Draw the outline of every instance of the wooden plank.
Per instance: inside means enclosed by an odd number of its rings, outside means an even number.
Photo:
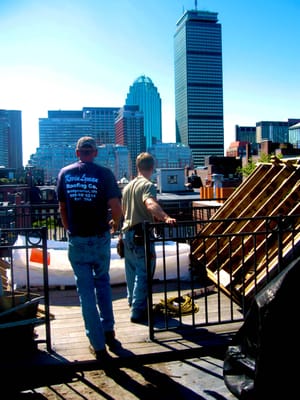
[[[277,257],[278,251],[278,236],[276,232],[275,236],[271,231],[267,236],[264,237],[264,240],[258,241],[257,240],[255,252],[250,250],[253,248],[253,243],[248,243],[246,250],[247,254],[241,262],[242,253],[237,253],[232,255],[232,259],[231,261],[235,266],[234,270],[230,272],[232,272],[232,277],[235,282],[239,282],[240,279],[244,279],[244,275],[248,273],[252,269],[254,272],[254,265],[260,265],[264,266],[268,262],[272,261],[272,258]],[[300,212],[300,203],[298,203],[287,216],[297,216]],[[287,244],[288,245],[290,240],[292,240],[293,233],[284,236],[282,243],[283,246]],[[226,261],[222,266],[223,269],[230,271],[229,261]],[[299,219],[295,217],[294,221],[295,225],[295,230],[299,229]],[[295,189],[295,193],[300,189]],[[266,255],[266,249],[268,249],[268,253]],[[290,193],[291,197],[294,193]]]
[[[233,296],[236,301],[240,303],[243,299],[247,299],[247,302],[260,288],[257,286],[260,282],[260,286],[271,278],[273,269],[275,269],[278,264],[278,238],[271,235],[268,240],[272,240],[272,246],[268,243],[260,243],[260,252],[254,253],[249,253],[249,257],[245,259],[245,261],[239,263],[239,260],[232,259],[232,264],[238,264],[239,268],[235,270],[232,274],[222,269],[223,274],[227,274],[223,280],[223,285],[229,295]],[[283,255],[286,255],[291,249],[291,242],[295,247],[300,243],[299,234],[287,233],[282,237]],[[300,229],[300,217],[296,221],[295,229],[296,231]],[[296,205],[295,212],[298,214],[300,210],[300,205]],[[218,272],[212,273],[211,270],[209,276],[213,275],[216,276]],[[268,253],[266,255],[266,248],[270,246]]]
[[[266,263],[274,263],[278,253],[277,240],[274,235],[265,233],[265,221],[259,220],[247,220],[248,217],[262,216],[293,215],[299,213],[300,189],[299,191],[300,181],[299,163],[282,163],[276,158],[274,163],[269,165],[265,174],[258,176],[257,173],[251,185],[240,185],[240,191],[235,192],[235,196],[230,197],[227,201],[203,229],[192,244],[191,248],[192,252],[191,259],[194,270],[206,268],[208,275],[213,282],[219,286],[223,293],[229,296],[233,295],[237,296],[237,301],[241,301],[241,291],[250,288],[247,293],[253,291],[254,265],[259,265],[260,281],[264,280],[263,273]],[[292,235],[286,234],[283,240],[283,245],[288,246]],[[252,232],[257,233],[262,232],[262,235],[255,235],[256,252],[253,251],[254,242]],[[250,232],[242,241],[237,234]],[[223,275],[220,283],[217,278],[218,271],[222,271]],[[229,220],[238,211],[238,221]],[[217,221],[221,216],[227,216],[228,221]],[[269,250],[266,256],[266,245]],[[224,235],[231,235],[230,239]],[[226,205],[225,211],[221,210]],[[205,238],[207,233],[209,237]]]
[[[248,194],[251,189],[255,186],[255,183],[261,180],[261,176],[268,175],[272,172],[273,173],[274,169],[272,170],[268,165],[260,164],[256,169],[248,178],[243,185],[239,186],[225,202],[217,211],[213,216],[212,220],[226,219],[236,214],[237,215],[239,214],[239,210],[237,209],[235,214],[234,212],[235,206],[241,204],[244,200],[248,200]],[[203,229],[203,233],[211,234],[215,232],[215,228],[208,223]],[[197,243],[197,239],[195,239],[194,243],[191,244],[196,247]],[[241,190],[241,186],[244,186],[246,190]]]
[[[212,235],[224,232],[231,224],[230,219],[239,218],[242,212],[250,206],[253,202],[262,192],[261,188],[279,174],[282,170],[287,168],[280,166],[261,164],[250,176],[243,184],[239,186],[238,190],[232,194],[212,218],[210,223],[206,224],[199,234],[199,240],[197,237],[191,244],[191,257],[195,259],[199,258],[203,251],[203,244],[200,238],[204,236],[208,238]],[[213,221],[220,219],[226,219],[218,223]],[[205,244],[209,248],[209,242]],[[247,217],[252,216],[248,214]]]
[[[245,297],[249,297],[253,292],[254,288],[263,282],[265,282],[268,275],[270,280],[272,271],[278,266],[278,252],[274,247],[268,257],[268,262],[263,262],[257,267],[256,271],[252,273],[252,275],[248,277],[244,285],[243,293]],[[283,249],[283,257],[290,253],[292,250],[293,246],[297,246],[300,242],[300,234],[293,235],[291,232],[290,234],[285,235],[282,241]],[[300,219],[299,217],[297,229],[300,229]]]
[[[257,292],[276,275],[277,275],[278,261],[277,257],[273,257],[271,261],[268,264],[268,266],[265,265],[257,267],[256,276],[252,275],[247,281],[244,287],[243,294],[246,298],[250,299],[254,297]],[[287,239],[288,245],[285,246],[283,252],[283,258],[291,254],[293,247],[291,241]],[[294,245],[300,245],[300,233],[294,236]]]
[[[228,238],[220,238],[218,243],[220,250],[217,255],[215,253],[213,248],[208,249],[205,256],[208,261],[205,267],[214,271],[216,268],[216,257],[218,258],[218,267],[222,266],[225,270],[229,270],[229,267],[232,263],[228,256],[228,248],[230,245],[232,256],[236,261],[253,249],[253,238],[251,234],[253,232],[265,231],[265,220],[245,220],[243,221],[238,221],[231,226],[230,232],[242,233],[249,232],[250,236],[244,238],[242,245],[241,244],[241,240],[239,236],[233,236],[229,242]],[[294,173],[286,180],[282,182],[279,188],[274,187],[273,194],[269,196],[261,208],[255,213],[252,217],[268,215],[266,216],[288,215],[293,207],[300,201],[300,191],[299,170]],[[264,242],[266,238],[264,234],[260,235],[255,234],[256,246],[259,246],[260,242]],[[235,266],[234,270],[238,270],[238,265],[235,261]],[[228,233],[226,229],[224,234]],[[245,216],[241,215],[241,219]],[[282,201],[278,203],[282,199]]]
[[[221,291],[223,293],[228,297],[233,299],[236,303],[240,305],[242,304],[240,295],[234,291],[233,292],[228,289],[227,286],[228,286],[227,282],[228,278],[230,280],[229,274],[226,273],[227,275],[226,283],[225,284],[221,277],[219,280],[217,274],[209,270],[207,270],[207,275],[208,277]]]
[[[239,264],[239,267],[235,269],[231,275],[231,294],[235,291],[240,292],[240,295],[249,299],[259,288],[257,285],[267,281],[272,275],[272,271],[278,264],[278,236],[270,234],[267,238],[265,242],[261,242],[254,255],[254,252],[249,252],[248,256],[240,265],[237,260],[233,260],[233,263]],[[291,249],[291,244],[296,247],[299,242],[299,233],[295,234],[294,232],[287,232],[283,235],[281,243],[283,250],[283,256],[286,256]],[[296,232],[300,230],[300,217],[292,219],[295,224],[294,228]],[[300,211],[300,204],[298,203],[294,208],[289,215],[299,215]],[[266,248],[269,251],[266,253]]]
[[[260,192],[252,205],[252,203],[244,209],[239,216],[240,220],[234,221],[229,225],[223,224],[223,229],[222,234],[245,232],[256,232],[261,225],[261,221],[257,220],[243,220],[242,218],[249,217],[250,211],[251,209],[251,216],[257,216],[270,215],[274,210],[278,201],[285,197],[293,187],[299,183],[299,169],[295,170],[287,167],[280,171],[267,186],[266,190],[260,190]],[[220,250],[216,255],[215,239],[213,238],[205,241],[206,248],[197,259],[200,265],[206,264],[206,267],[213,270],[220,266],[226,259],[228,252],[227,246],[231,245],[232,250],[236,251],[235,244],[237,244],[239,239],[237,237],[236,241],[232,240],[229,245],[228,237],[220,237],[218,240],[218,245]],[[281,203],[281,207],[284,208],[284,203]],[[289,211],[286,207],[285,209],[285,213]],[[192,256],[194,258],[195,254],[194,252]],[[208,263],[204,262],[209,259]],[[222,254],[224,255],[222,259]]]

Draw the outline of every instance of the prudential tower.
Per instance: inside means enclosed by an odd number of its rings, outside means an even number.
[[[186,11],[177,23],[177,27],[174,40],[175,97],[176,133],[176,142],[189,146],[192,151],[194,166],[204,166],[205,156],[224,156],[223,94],[221,26],[218,22],[216,12],[200,11],[196,10]]]
[[[146,147],[147,149],[153,145],[162,141],[162,127],[161,104],[161,99],[157,89],[150,78],[143,75],[135,80],[133,84],[129,89],[126,100],[126,105],[139,105],[139,111],[143,112],[144,116],[144,133],[146,141]]]

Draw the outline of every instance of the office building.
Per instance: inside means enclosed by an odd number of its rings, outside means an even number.
[[[258,154],[260,145],[257,143],[256,134],[256,126],[243,126],[235,125],[235,142],[231,143],[229,147],[226,151],[226,156],[231,156],[244,157],[248,158]]]
[[[121,182],[122,178],[127,178],[130,176],[129,165],[128,161],[129,157],[128,150],[126,146],[109,144],[105,145],[98,146],[98,154],[95,160],[95,162],[110,169],[114,174],[117,180]]]
[[[255,144],[256,142],[256,126],[242,126],[236,125],[235,128],[235,140],[237,141],[244,142],[248,142],[252,144]]]
[[[194,167],[203,166],[206,156],[224,156],[223,86],[222,65],[222,49],[221,26],[218,22],[217,13],[205,11],[191,10],[184,13],[177,23],[177,27],[174,37],[175,96],[176,142],[190,147],[193,155]]]
[[[48,118],[39,118],[39,127],[40,145],[45,145],[59,143],[76,143],[79,137],[85,135],[89,135],[94,137],[98,145],[115,143],[115,126],[114,124],[115,118],[120,107],[83,107],[83,110],[56,110],[48,111]]]
[[[193,169],[192,158],[192,154],[190,148],[186,146],[181,144],[171,143],[162,143],[151,146],[148,151],[152,154],[156,161],[156,168],[184,168]]]
[[[161,103],[161,99],[157,89],[150,78],[144,75],[137,78],[129,89],[125,104],[128,105],[138,105],[141,112],[143,112],[144,118],[144,134],[146,141],[146,148],[162,141],[162,126]]]
[[[139,106],[135,105],[130,106],[126,105],[119,110],[119,111],[115,121],[116,139],[116,144],[119,145],[126,146],[128,150],[129,159],[128,159],[130,175],[128,178],[130,179],[136,176],[137,172],[135,162],[137,155],[142,152],[146,151],[146,143],[144,133],[144,114],[139,110]]]
[[[45,145],[38,147],[36,153],[31,155],[28,165],[37,170],[42,169],[44,172],[44,182],[48,184],[55,184],[57,179],[58,173],[63,166],[73,163],[77,160],[75,149],[76,145],[59,145]],[[126,147],[109,144],[98,146],[98,154],[94,161],[100,165],[107,167],[113,172],[117,180],[120,180],[124,177],[129,176],[128,157],[128,151]]]
[[[92,130],[90,119],[83,119],[83,111],[63,110],[59,110],[57,111],[48,111],[48,118],[39,118],[39,146],[58,145],[74,145],[81,136],[90,135]]]
[[[44,173],[44,184],[56,184],[56,182],[59,170],[64,166],[72,163],[77,160],[75,152],[75,143],[72,143],[72,145],[64,144],[56,144],[42,145],[36,149],[36,153],[31,155],[28,164],[31,168],[39,169],[43,169]]]
[[[91,134],[95,139],[98,145],[109,144],[115,144],[115,126],[114,122],[118,111],[120,107],[83,107],[83,118],[89,120],[91,125]]]
[[[269,141],[279,143],[287,143],[289,139],[288,136],[288,126],[289,128],[288,122],[280,121],[261,121],[256,123],[256,139],[259,144],[263,141]]]
[[[96,140],[99,150],[102,155],[101,164],[106,166],[116,173],[116,177],[123,176],[128,174],[128,169],[124,168],[124,156],[115,155],[115,150],[110,150],[114,147],[115,139],[115,129],[114,120],[119,107],[85,107],[81,110],[52,110],[48,111],[48,118],[39,118],[39,137],[40,145],[35,154],[30,157],[29,164],[37,168],[44,168],[45,172],[45,181],[52,182],[56,180],[58,171],[64,166],[76,160],[75,147],[78,140],[81,136],[93,136]],[[95,161],[101,163],[99,154]],[[109,146],[106,149],[105,145]],[[125,153],[120,150],[120,153]],[[126,154],[127,159],[129,154]]]
[[[247,161],[252,155],[251,150],[251,146],[248,141],[233,141],[235,142],[231,142],[229,146],[226,150],[226,157],[233,157],[242,159],[246,158]]]
[[[23,165],[22,154],[22,120],[21,111],[17,110],[9,110],[1,109],[0,112],[0,165],[6,168],[18,169],[22,169]]]
[[[291,143],[294,148],[300,149],[300,124],[299,122],[289,127],[289,143]]]

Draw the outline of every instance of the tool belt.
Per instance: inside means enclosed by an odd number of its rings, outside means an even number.
[[[134,231],[134,236],[133,240],[135,245],[140,246],[144,246],[144,239],[143,224],[141,223],[135,225],[128,230],[133,231]]]

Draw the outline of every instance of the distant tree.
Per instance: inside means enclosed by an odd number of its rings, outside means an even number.
[[[261,153],[260,157],[255,161],[251,158],[249,159],[247,164],[243,167],[239,167],[237,170],[237,172],[242,174],[244,177],[248,177],[254,170],[256,167],[258,163],[269,163],[271,162],[271,158],[275,155],[271,154],[271,155],[265,153]]]

